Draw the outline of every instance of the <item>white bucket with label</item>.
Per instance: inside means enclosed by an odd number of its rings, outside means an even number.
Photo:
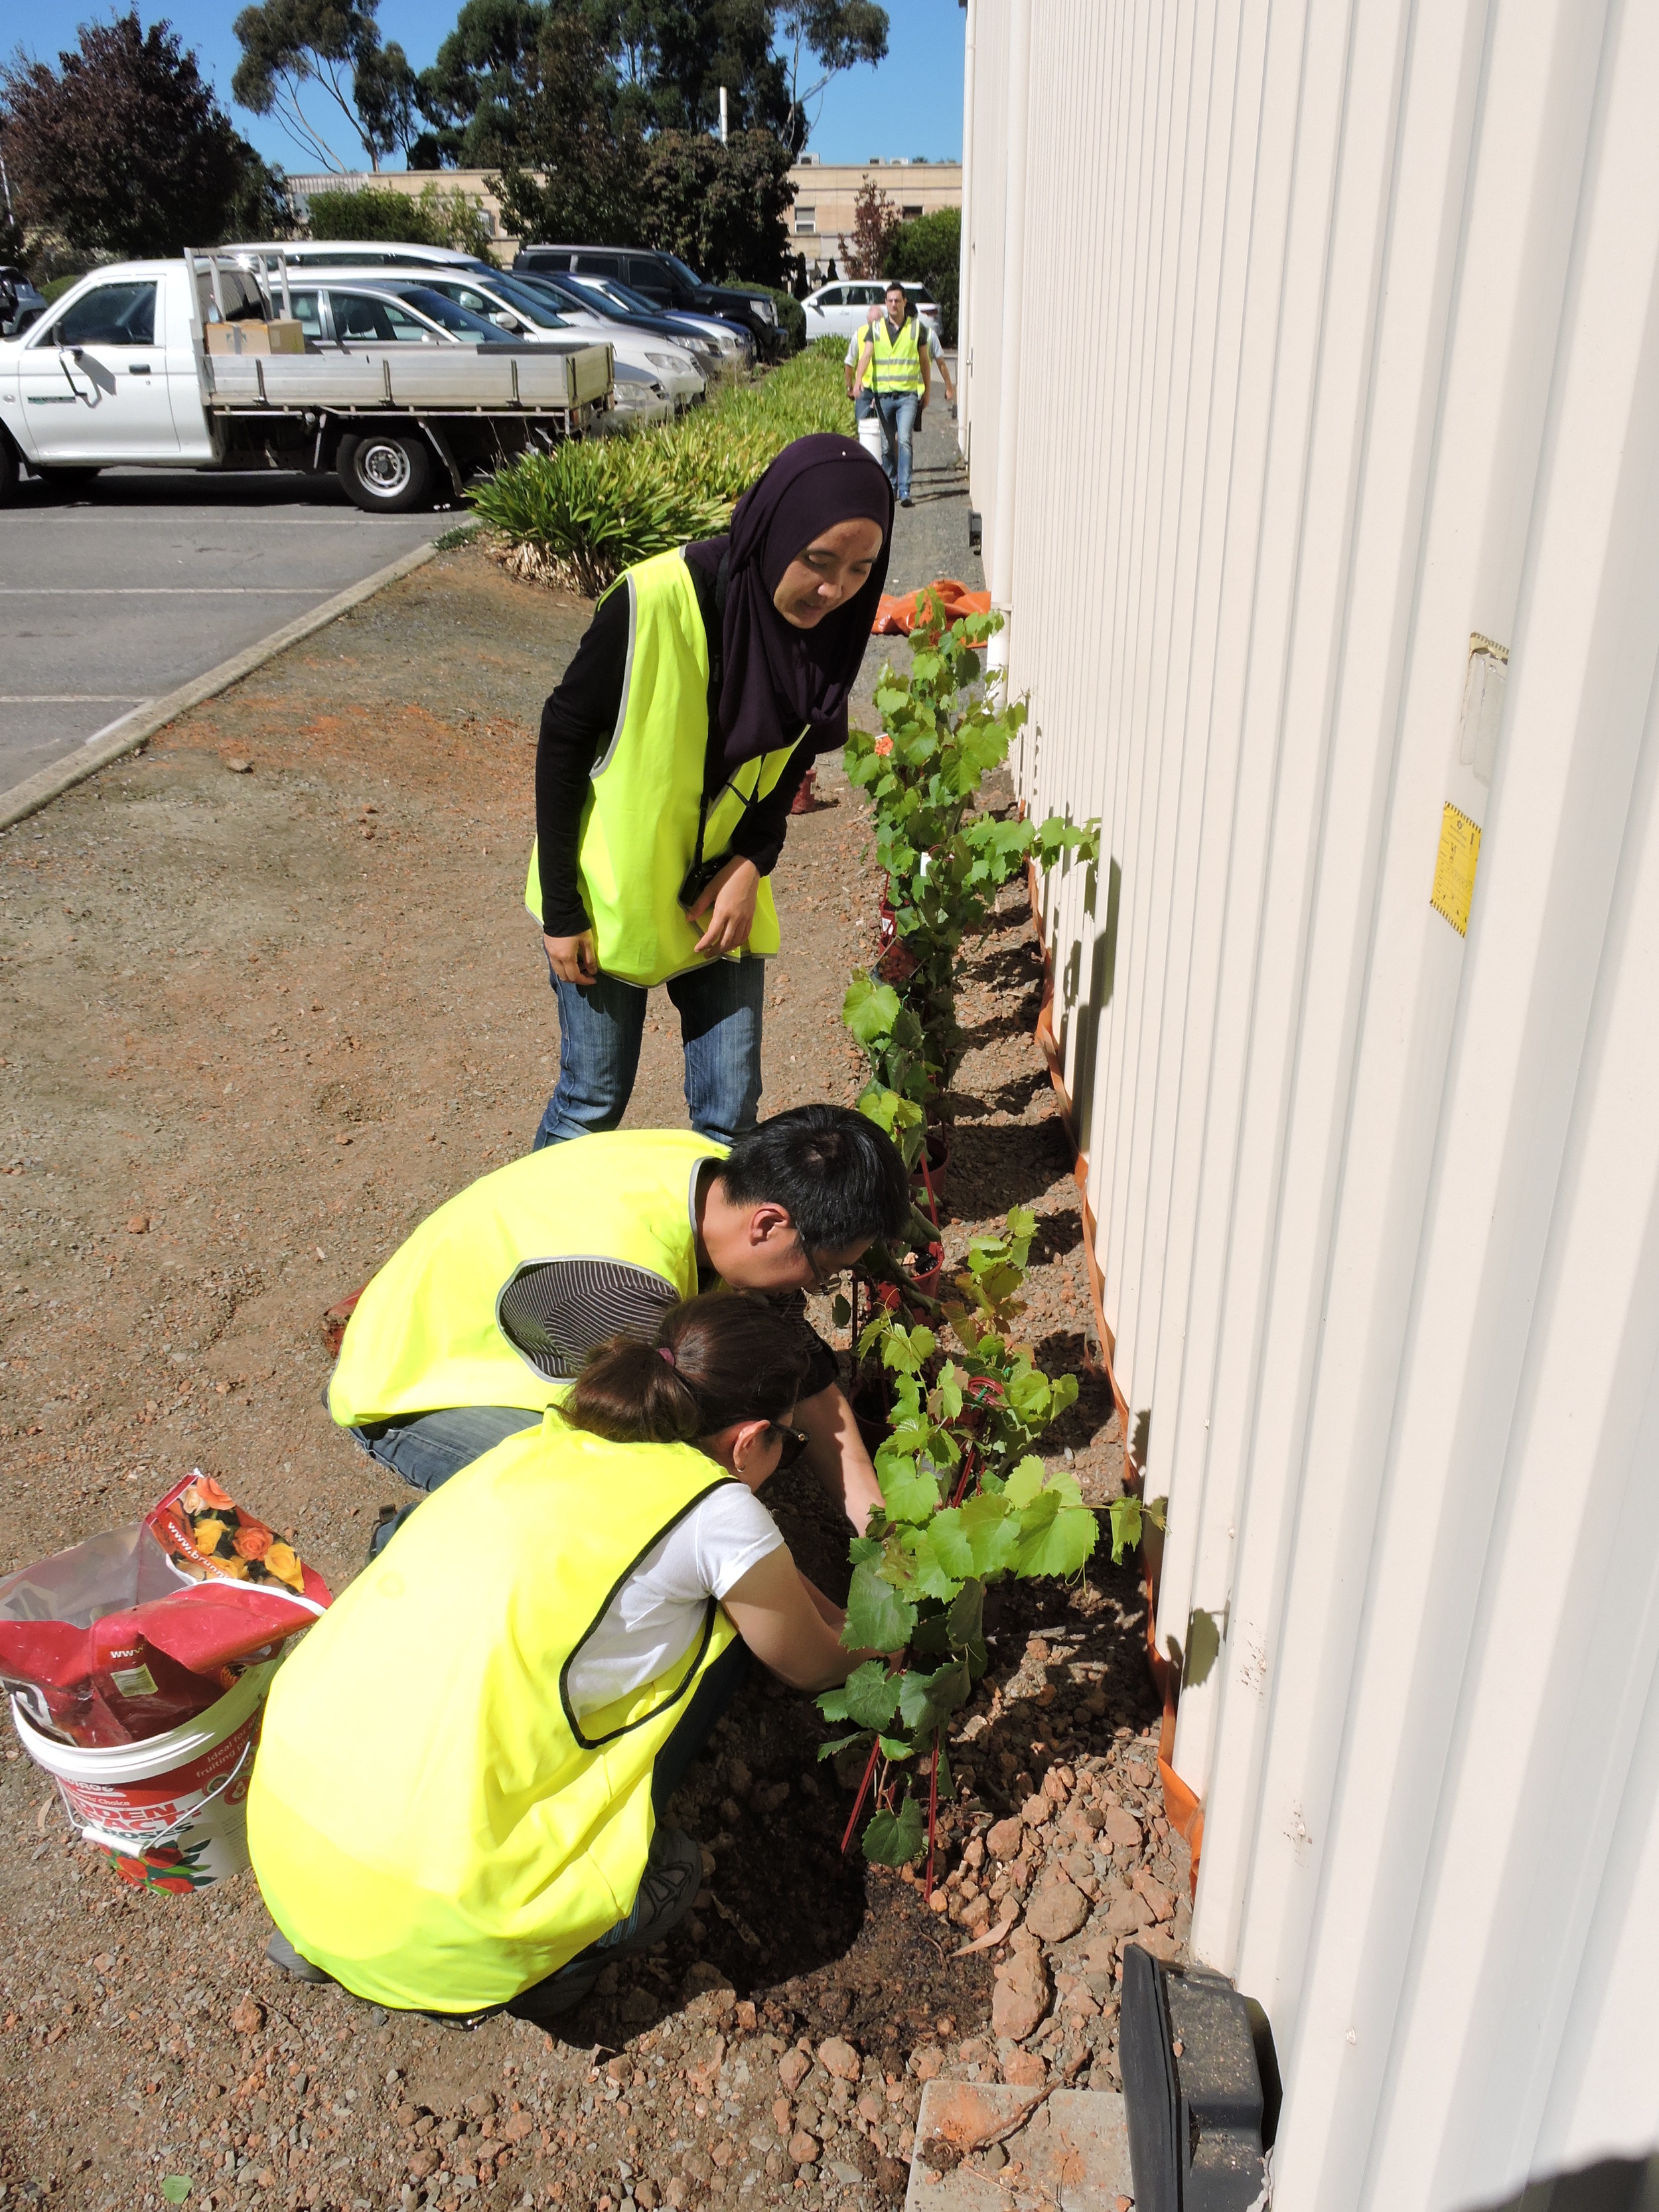
[[[860,444],[879,462],[884,460],[884,449],[883,425],[878,413],[859,417],[855,424]]]
[[[175,1729],[137,1742],[93,1749],[64,1744],[35,1729],[13,1698],[10,1713],[21,1742],[31,1759],[56,1780],[70,1817],[86,1840],[108,1850],[116,1873],[129,1885],[185,1893],[236,1873],[249,1864],[246,1831],[246,1801],[265,1696],[276,1662],[250,1668],[215,1705]]]

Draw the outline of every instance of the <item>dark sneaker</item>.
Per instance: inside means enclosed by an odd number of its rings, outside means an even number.
[[[912,497],[907,493],[899,498],[898,503],[902,507],[909,508],[913,507],[914,502]]]
[[[653,1838],[646,1868],[631,1914],[566,1966],[511,2001],[506,2009],[515,2016],[539,2024],[563,2014],[590,1994],[605,1966],[613,1960],[643,1951],[661,1941],[690,1912],[703,1881],[702,1847],[678,1828],[658,1827]]]
[[[336,1978],[301,1955],[279,1931],[274,1931],[266,1946],[266,1958],[292,1978],[313,1984],[331,1984]]]
[[[653,1837],[646,1867],[632,1912],[591,1948],[617,1957],[646,1949],[660,1941],[690,1912],[703,1881],[702,1847],[694,1838],[678,1828],[659,1826]]]

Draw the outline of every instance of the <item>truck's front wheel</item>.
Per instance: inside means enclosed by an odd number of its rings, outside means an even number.
[[[428,504],[432,470],[430,449],[420,435],[377,429],[362,435],[352,434],[341,438],[337,458],[337,473],[347,495],[362,510],[372,513],[402,513]]]

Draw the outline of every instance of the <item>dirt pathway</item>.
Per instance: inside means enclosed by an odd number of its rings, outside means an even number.
[[[506,581],[476,548],[441,559],[0,841],[0,1547],[7,1569],[126,1519],[196,1464],[286,1531],[338,1589],[355,1571],[390,1481],[340,1438],[318,1402],[328,1369],[318,1322],[442,1197],[527,1145],[555,1073],[556,1033],[533,927],[521,908],[535,723],[588,610]],[[817,1715],[774,1686],[747,1692],[683,1803],[715,1865],[706,1901],[674,1941],[575,2014],[563,2039],[500,2022],[469,2038],[278,1981],[262,1960],[267,1925],[248,1877],[186,1899],[121,1891],[8,1736],[0,1770],[0,2200],[131,2212],[188,2178],[191,2206],[549,2206],[888,2203],[900,2185],[920,2076],[938,2065],[1112,2078],[1111,1912],[1178,1930],[1180,1878],[1146,1772],[1150,1707],[1133,1581],[1097,1564],[1079,1589],[1011,1601],[962,1760],[971,1790],[950,1814],[952,1927],[923,1909],[915,1887],[837,1856],[847,1796],[816,1762]],[[1012,902],[971,963],[952,1243],[1018,1199],[1045,1215],[1030,1327],[1050,1364],[1082,1362],[1086,1295],[1066,1149],[1030,1034],[1040,976],[1020,902]],[[863,815],[836,769],[819,779],[829,805],[795,823],[777,882],[787,941],[768,990],[764,1109],[854,1092],[858,1070],[837,1017],[848,970],[868,953],[874,902]],[[1034,1899],[1065,1859],[1085,1900],[1086,1924],[1041,1947],[1048,1996],[1022,2041],[992,2019],[996,1951],[951,1955],[975,1928]],[[1115,1487],[1120,1459],[1103,1383],[1092,1377],[1063,1436],[1097,1498]],[[655,1017],[630,1121],[681,1122],[678,1037]],[[796,1486],[779,1513],[805,1565],[844,1579],[843,1538],[814,1493]],[[1000,1818],[1006,1865],[984,1841]]]

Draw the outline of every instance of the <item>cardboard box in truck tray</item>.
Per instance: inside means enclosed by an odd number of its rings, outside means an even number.
[[[302,355],[305,349],[304,333],[298,319],[277,319],[268,321],[209,322],[205,326],[206,350],[211,354],[235,356],[250,355]]]

